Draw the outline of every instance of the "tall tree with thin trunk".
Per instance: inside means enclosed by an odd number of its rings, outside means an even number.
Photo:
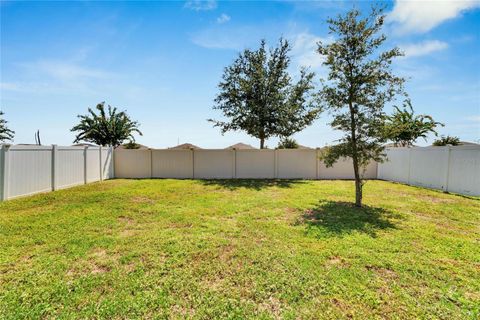
[[[103,146],[110,146],[117,147],[125,141],[128,140],[134,142],[134,133],[142,134],[138,128],[139,126],[138,122],[131,120],[124,110],[120,112],[114,107],[109,106],[106,108],[104,101],[96,106],[97,113],[89,107],[87,115],[79,115],[80,122],[70,130],[73,132],[77,132],[74,142],[75,143],[82,141],[91,142]]]
[[[0,142],[10,141],[13,140],[15,131],[10,130],[7,126],[7,121],[3,118],[4,114],[4,112],[2,111],[0,111]]]
[[[328,79],[323,82],[320,94],[322,104],[333,116],[331,126],[335,129],[343,132],[343,136],[337,145],[329,147],[323,156],[323,160],[327,166],[332,166],[339,158],[348,157],[352,158],[355,178],[355,205],[361,208],[362,202],[363,173],[367,164],[371,161],[383,161],[385,156],[383,144],[385,140],[383,130],[385,119],[384,106],[395,99],[396,94],[403,94],[403,87],[404,79],[393,74],[391,67],[393,59],[403,55],[397,47],[386,51],[380,51],[387,37],[381,31],[385,16],[382,8],[373,7],[371,13],[364,17],[357,9],[353,9],[346,13],[328,21],[330,33],[336,39],[331,43],[318,43],[318,52],[326,58],[324,63],[329,69]]]
[[[226,119],[222,121],[209,119],[215,126],[221,128],[222,134],[228,131],[244,131],[248,134],[260,140],[260,149],[265,148],[265,141],[271,137],[287,137],[302,130],[313,122],[317,118],[319,111],[311,94],[314,88],[313,83],[314,73],[309,72],[305,69],[301,69],[298,79],[295,83],[288,72],[290,61],[289,52],[291,48],[287,40],[280,39],[278,46],[267,51],[266,42],[262,39],[260,47],[256,50],[244,50],[232,64],[225,68],[222,80],[219,84],[219,92],[215,99],[214,109],[220,110]]]

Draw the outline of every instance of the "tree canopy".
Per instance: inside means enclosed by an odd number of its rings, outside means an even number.
[[[218,120],[208,119],[217,127],[221,128],[222,134],[228,131],[244,131],[248,134],[260,140],[260,148],[264,148],[266,140],[272,137],[288,137],[310,125],[318,117],[319,110],[311,94],[314,88],[313,81],[314,74],[302,68],[297,81],[293,81],[287,70],[290,64],[289,52],[292,48],[287,40],[280,39],[277,47],[267,51],[266,41],[262,40],[260,46],[257,50],[244,50],[232,64],[224,69],[222,80],[219,84],[219,92],[215,99],[214,109],[221,111],[226,120]]]
[[[406,99],[403,104],[403,108],[401,109],[394,105],[394,113],[386,118],[385,129],[386,138],[391,141],[397,146],[411,146],[419,138],[423,138],[426,142],[428,133],[432,133],[437,137],[437,133],[435,129],[438,126],[443,126],[443,124],[435,121],[431,116],[422,114],[418,115],[415,115],[410,99]]]
[[[385,51],[380,50],[384,44],[386,37],[381,31],[384,21],[383,8],[373,7],[371,13],[364,18],[356,8],[334,19],[328,19],[330,33],[335,39],[332,43],[319,42],[318,47],[318,52],[325,57],[324,65],[329,68],[328,80],[322,82],[320,93],[322,106],[332,114],[333,119],[331,127],[344,133],[337,145],[327,148],[323,156],[323,160],[327,166],[332,166],[339,158],[348,157],[352,158],[355,177],[356,206],[361,206],[363,181],[362,176],[366,165],[371,161],[382,161],[385,155],[383,145],[385,138],[383,132],[383,127],[386,115],[383,110],[385,105],[394,100],[397,94],[402,94],[404,79],[393,74],[391,67],[393,59],[402,55],[399,49],[395,48]]]
[[[299,146],[296,140],[292,138],[284,138],[280,140],[277,147],[279,149],[298,149],[299,147]]]
[[[438,139],[433,142],[433,146],[443,146],[450,145],[454,146],[461,145],[460,139],[458,137],[452,136],[446,135],[448,136],[442,136]]]
[[[0,111],[0,142],[10,141],[13,140],[15,132],[11,130],[7,127],[7,123],[8,123],[4,118],[4,112],[2,111]]]
[[[97,105],[95,109],[98,113],[88,107],[88,114],[84,115],[79,115],[80,123],[75,126],[70,130],[73,132],[78,132],[74,141],[74,143],[82,141],[91,142],[103,146],[112,146],[117,147],[127,140],[135,142],[134,133],[142,135],[141,131],[138,129],[139,125],[137,121],[132,121],[125,111],[118,112],[117,108],[109,106],[105,108],[105,101]]]

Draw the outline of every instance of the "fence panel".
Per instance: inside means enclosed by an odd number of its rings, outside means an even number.
[[[404,148],[393,148],[387,150],[388,161],[384,163],[379,164],[379,170],[378,178],[381,179],[406,183],[419,186],[470,195],[480,196],[480,146],[449,146],[445,147],[426,147]]]
[[[438,189],[446,191],[446,175],[448,168],[448,147],[428,147],[424,148],[411,148],[410,163],[409,184],[430,188]]]
[[[450,157],[448,175],[448,191],[464,194],[473,195],[480,195],[480,148],[475,148],[467,146],[464,147],[460,146],[450,150]]]
[[[194,178],[207,179],[229,179],[234,178],[234,154],[235,150],[194,150]]]
[[[399,182],[408,183],[409,174],[410,158],[410,148],[394,148],[390,149],[387,149],[387,161],[378,165],[378,177],[379,179],[395,181]]]
[[[100,180],[100,151],[98,147],[90,148],[76,147],[39,146],[33,145],[2,145],[0,151],[0,200],[5,200],[37,193],[50,191]],[[101,158],[105,167],[109,168],[106,172],[108,178],[113,177],[112,148],[105,148],[101,153],[105,152],[105,158]]]
[[[276,150],[277,154],[277,177],[287,179],[317,179],[317,162],[318,158],[316,149],[280,149]]]
[[[86,180],[85,177],[85,149],[80,147],[59,147],[58,150],[56,168],[55,166],[56,181],[58,189],[66,188],[77,185],[84,184]]]
[[[7,189],[6,199],[52,190],[52,146],[41,147],[21,146],[12,146],[5,154],[8,159],[7,177],[8,181],[6,181]]]
[[[115,177],[114,170],[114,161],[113,156],[114,158],[114,153],[113,148],[110,148],[102,147],[102,166],[101,171],[102,169],[103,180],[108,179],[112,179]]]
[[[193,150],[152,150],[152,177],[159,178],[181,178],[179,179],[193,178]]]
[[[86,165],[87,171],[87,183],[90,182],[99,181],[100,179],[100,149],[98,148],[88,148],[86,153],[87,159],[87,167]]]
[[[151,161],[151,155],[152,155],[150,150],[116,150],[114,158],[115,168],[115,177],[120,178],[151,178],[152,174]]]
[[[275,178],[275,150],[236,150],[236,178],[249,179],[247,178],[258,179],[271,179]]]
[[[354,179],[353,161],[349,158],[341,158],[331,167],[326,167],[322,160],[318,162],[318,167],[319,179]],[[377,179],[377,162],[371,162],[365,169],[363,173],[363,179]]]

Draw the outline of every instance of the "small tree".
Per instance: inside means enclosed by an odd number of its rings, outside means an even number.
[[[355,205],[360,207],[362,203],[363,174],[365,166],[371,161],[382,161],[385,157],[383,144],[385,140],[383,132],[383,127],[385,119],[384,105],[393,100],[396,95],[403,92],[404,79],[394,75],[391,70],[391,63],[394,58],[402,55],[398,48],[380,52],[379,49],[386,40],[386,35],[380,34],[384,21],[383,8],[373,8],[369,16],[362,18],[360,12],[355,9],[328,21],[330,33],[336,36],[336,40],[330,44],[318,43],[318,52],[326,57],[324,64],[329,68],[328,82],[324,82],[320,94],[323,105],[333,114],[332,128],[343,132],[344,136],[339,140],[339,144],[327,148],[323,156],[323,160],[327,166],[332,166],[339,158],[346,157],[352,158],[355,178]]]
[[[395,146],[412,146],[415,141],[419,138],[422,138],[426,141],[428,133],[432,133],[436,136],[438,135],[435,129],[438,126],[443,126],[443,124],[439,122],[435,122],[431,116],[427,115],[415,115],[410,99],[405,99],[403,106],[403,110],[394,105],[395,112],[390,116],[388,116],[385,125],[385,134],[387,139],[393,141]]]
[[[433,146],[443,146],[450,145],[454,146],[461,145],[460,139],[458,137],[452,136],[446,135],[448,136],[442,136],[438,139],[433,142]]]
[[[118,112],[116,108],[109,105],[107,110],[105,110],[105,101],[96,106],[96,110],[100,113],[97,113],[89,107],[87,115],[79,115],[80,123],[75,126],[70,130],[73,132],[78,132],[74,141],[74,143],[85,141],[94,143],[103,146],[110,146],[117,147],[122,144],[125,140],[135,141],[133,134],[137,133],[142,136],[141,132],[138,128],[139,125],[137,121],[132,121],[125,111]]]
[[[0,111],[0,142],[10,141],[13,140],[15,132],[11,130],[7,127],[7,123],[9,123],[3,118],[4,112],[2,111]]]
[[[227,121],[210,120],[215,126],[221,128],[222,134],[228,131],[244,131],[248,134],[260,140],[260,148],[265,148],[265,139],[276,136],[290,136],[294,133],[302,130],[317,118],[319,110],[315,105],[310,93],[314,87],[312,81],[314,73],[301,69],[298,81],[294,83],[287,71],[290,64],[289,52],[291,48],[287,40],[280,39],[278,46],[268,51],[264,40],[261,41],[260,48],[254,51],[245,49],[232,64],[225,68],[222,80],[219,85],[220,91],[215,99],[214,109],[220,110]]]
[[[292,138],[282,138],[279,143],[277,147],[279,149],[298,149],[299,146],[296,140]]]

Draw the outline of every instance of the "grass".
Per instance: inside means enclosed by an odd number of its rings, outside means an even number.
[[[111,180],[66,190],[0,203],[0,314],[2,319],[31,318],[196,318],[200,319],[223,318],[235,319],[398,318],[474,319],[480,317],[480,202],[478,198],[470,198],[381,181],[369,181],[365,187],[365,209],[352,208],[353,186],[352,181],[267,181]]]

